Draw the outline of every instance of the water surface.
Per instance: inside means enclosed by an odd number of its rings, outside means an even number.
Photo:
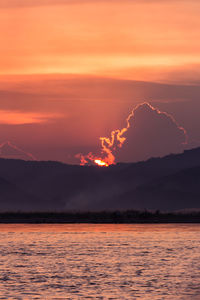
[[[88,224],[36,225],[13,224],[8,225],[0,224],[0,299],[200,299],[200,224],[159,224],[107,225],[103,224],[97,225]]]

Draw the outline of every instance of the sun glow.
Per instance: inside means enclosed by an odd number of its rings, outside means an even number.
[[[109,165],[105,162],[99,159],[94,160],[94,162],[99,166],[103,166],[108,167]]]
[[[113,130],[110,137],[100,137],[99,139],[101,143],[101,149],[102,157],[98,156],[95,155],[91,152],[86,155],[84,155],[80,153],[75,156],[80,159],[80,165],[85,165],[89,164],[93,165],[94,163],[98,165],[99,166],[103,166],[107,167],[110,165],[114,165],[115,163],[115,156],[112,151],[116,151],[119,148],[121,148],[126,140],[127,139],[123,136],[125,132],[129,129],[130,125],[129,121],[130,121],[131,116],[132,118],[134,114],[134,109],[129,115],[126,120],[126,126],[120,130],[120,129]]]
[[[174,118],[169,114],[165,112],[162,112],[147,102],[144,102],[137,105],[131,112],[126,119],[126,126],[121,129],[116,129],[112,131],[110,137],[100,137],[99,139],[101,143],[101,155],[95,155],[91,152],[86,155],[80,153],[75,156],[80,159],[80,165],[92,165],[96,164],[99,166],[104,166],[108,167],[110,165],[115,165],[116,153],[120,148],[122,148],[127,138],[125,134],[131,126],[130,119],[133,118],[134,123],[134,119],[135,111],[142,109],[146,111],[150,111],[150,113],[154,112],[154,113],[170,120],[178,130],[183,132],[185,139],[182,144],[187,144],[187,133],[183,127],[179,126]]]

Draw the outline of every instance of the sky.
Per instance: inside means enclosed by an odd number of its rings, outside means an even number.
[[[0,156],[11,157],[19,151],[18,157],[23,157],[27,152],[27,160],[31,157],[40,160],[58,160],[69,163],[79,163],[77,153],[87,157],[89,152],[98,157],[107,155],[102,147],[102,136],[111,139],[111,131],[121,130],[127,126],[127,118],[133,111],[133,116],[122,147],[109,149],[115,152],[115,161],[136,161],[180,151],[184,149],[200,146],[199,119],[200,106],[199,102],[200,82],[199,78],[200,50],[200,2],[196,0],[109,0],[0,0],[0,7],[0,132]],[[184,128],[186,139],[180,137],[179,128]],[[163,114],[170,117],[167,122],[159,120]],[[161,150],[164,142],[166,151]],[[139,114],[139,119],[134,117]]]

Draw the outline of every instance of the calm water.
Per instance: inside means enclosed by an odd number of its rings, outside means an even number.
[[[189,224],[169,225],[101,225],[75,224],[73,225],[0,225],[0,299],[173,299],[200,299],[200,225]]]

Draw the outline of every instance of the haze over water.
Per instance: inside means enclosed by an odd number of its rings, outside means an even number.
[[[200,225],[192,224],[114,225],[71,224],[61,225],[4,225],[0,224],[0,299],[200,299]]]

